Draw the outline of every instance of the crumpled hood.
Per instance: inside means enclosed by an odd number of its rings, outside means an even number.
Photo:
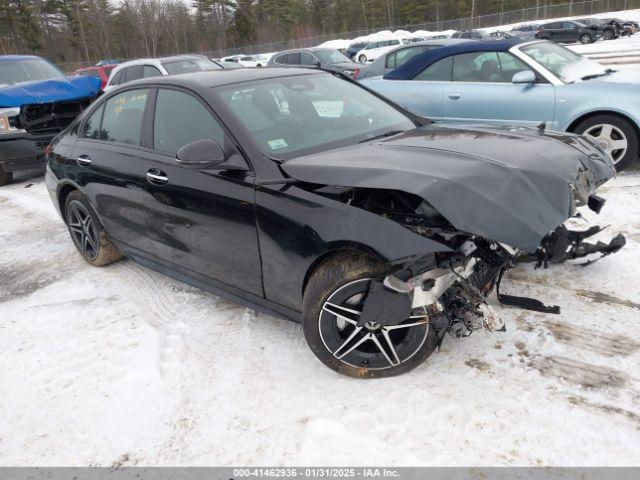
[[[80,76],[76,77],[66,77],[42,81],[24,83],[0,88],[0,107],[20,107],[23,105],[48,103],[68,100],[72,100],[95,96],[99,91],[101,83],[100,79],[88,76]]]
[[[298,158],[282,163],[282,170],[295,179],[318,184],[399,190],[418,195],[439,211],[455,228],[531,252],[537,250],[542,238],[570,217],[574,200],[583,203],[591,192],[615,174],[611,160],[600,150],[578,136],[538,132],[532,129],[480,127],[466,128],[437,124],[419,128],[385,139]]]

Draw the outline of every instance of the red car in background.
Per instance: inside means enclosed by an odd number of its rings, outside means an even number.
[[[111,65],[94,66],[90,67],[86,67],[78,69],[71,74],[74,76],[92,76],[101,79],[101,90],[104,90],[111,72],[116,65],[117,64],[109,64]]]

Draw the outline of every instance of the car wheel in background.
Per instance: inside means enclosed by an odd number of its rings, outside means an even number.
[[[588,34],[585,33],[585,34],[580,35],[579,40],[581,44],[587,44],[592,42],[592,37]]]
[[[615,115],[602,114],[590,117],[580,123],[575,129],[575,133],[586,135],[596,139],[611,156],[614,162],[617,171],[622,171],[635,161],[638,160],[639,152],[639,142],[636,130],[632,124],[628,121]]]
[[[360,55],[359,59],[358,59],[360,63],[366,63],[367,59],[367,57],[363,54],[364,55]]]
[[[85,196],[77,191],[72,191],[65,201],[65,219],[69,232],[76,247],[86,261],[94,266],[103,266],[119,260],[122,256],[118,249],[109,239],[107,234]]]
[[[615,36],[613,31],[608,29],[603,31],[603,40],[610,40],[614,38]]]
[[[410,298],[407,294],[407,305],[410,315],[398,324],[385,326],[371,321],[358,326],[360,314],[368,294],[371,282],[381,280],[388,272],[388,266],[372,257],[356,252],[346,252],[337,255],[322,263],[313,273],[304,292],[302,316],[302,325],[306,341],[319,360],[331,369],[349,376],[361,378],[374,378],[398,375],[413,369],[425,361],[437,347],[438,341],[435,331],[429,324],[428,316],[422,311],[417,312],[410,309]]]
[[[6,172],[0,165],[0,186],[4,186],[7,185],[12,182],[13,178],[13,172]]]

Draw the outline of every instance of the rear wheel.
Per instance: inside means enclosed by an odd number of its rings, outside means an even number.
[[[364,55],[360,55],[359,60],[359,62],[364,64],[365,63],[367,62],[367,57],[363,54]]]
[[[110,241],[106,232],[98,219],[96,214],[84,195],[77,191],[72,191],[65,201],[65,219],[69,232],[76,247],[84,259],[93,266],[103,266],[119,260],[122,256],[116,246]]]
[[[586,44],[591,43],[592,39],[592,37],[588,34],[584,33],[586,34],[582,34],[579,38],[580,43],[582,44]]]
[[[7,185],[12,182],[13,178],[13,172],[8,172],[3,169],[1,165],[0,167],[0,186],[4,186]]]
[[[639,151],[639,140],[635,129],[632,124],[628,121],[615,115],[602,114],[604,115],[596,115],[581,122],[575,129],[575,133],[586,135],[592,138],[602,145],[602,146],[612,158],[617,171],[622,171],[638,159]]]
[[[374,321],[362,323],[360,319],[371,283],[383,279],[389,268],[383,263],[363,254],[351,252],[337,255],[319,266],[311,276],[304,295],[302,321],[306,341],[319,360],[331,369],[349,376],[361,378],[373,378],[393,376],[409,371],[419,365],[431,355],[437,346],[437,336],[430,326],[427,314],[422,311],[414,311],[394,324],[381,325]]]
[[[615,35],[613,31],[609,29],[603,31],[603,39],[606,40],[610,40],[615,38]]]

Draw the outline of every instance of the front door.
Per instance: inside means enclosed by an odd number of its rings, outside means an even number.
[[[536,126],[545,121],[552,122],[554,117],[555,95],[555,87],[549,83],[517,84],[511,83],[515,73],[531,69],[519,59],[507,52],[476,52],[454,56],[452,82],[447,85],[443,97],[443,120],[447,121],[530,126]]]
[[[188,274],[195,273],[263,297],[255,215],[254,188],[254,175],[250,170],[204,170],[200,167],[182,166],[176,160],[176,154],[181,147],[198,140],[213,139],[224,148],[227,157],[236,165],[249,167],[221,125],[201,100],[186,90],[159,88],[155,100],[155,111],[153,121],[152,150],[147,156],[155,164],[148,170],[147,187],[151,195],[147,207],[148,219],[149,253],[184,270]]]

